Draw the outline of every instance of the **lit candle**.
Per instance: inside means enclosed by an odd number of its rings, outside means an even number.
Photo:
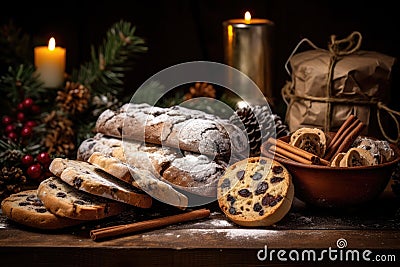
[[[65,69],[66,53],[66,49],[61,47],[57,47],[54,38],[50,38],[48,46],[42,46],[34,48],[34,62],[37,72],[40,76],[39,78],[44,82],[44,86],[50,88],[56,88],[62,85],[64,78]]]
[[[223,22],[224,38],[224,59],[226,64],[239,70],[252,79],[259,88],[270,103],[272,103],[274,97],[272,79],[273,75],[272,66],[272,31],[274,27],[274,23],[268,19],[251,18],[250,12],[246,12],[243,19],[232,19]]]

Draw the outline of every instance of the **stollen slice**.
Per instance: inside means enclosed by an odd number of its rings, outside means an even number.
[[[319,157],[323,157],[326,151],[327,143],[327,138],[324,132],[317,128],[300,128],[293,133],[290,138],[290,144],[313,154]]]
[[[163,181],[156,178],[154,174],[147,170],[136,168],[136,167],[121,161],[116,157],[104,155],[99,152],[95,152],[89,157],[88,162],[123,181],[143,190],[161,202],[181,208],[186,208],[188,205],[188,200],[187,196],[176,190],[170,185]]]
[[[332,160],[330,164],[331,167],[340,167],[340,163],[343,158],[346,154],[347,153],[341,152],[343,153],[338,153]]]
[[[50,230],[51,229],[59,229],[77,225],[85,222],[85,221],[62,217],[54,214],[47,209],[37,195],[37,190],[26,190],[15,194],[13,194],[3,200],[1,204],[2,213],[9,219],[22,225],[34,228]]]
[[[355,147],[357,148],[352,148],[347,151],[343,158],[340,162],[340,167],[348,167],[365,166],[369,166],[376,165],[376,163],[373,156],[372,155],[368,150],[361,148]]]
[[[141,208],[150,208],[152,205],[152,198],[142,190],[141,190],[122,181],[111,175],[94,165],[88,162],[64,158],[54,158],[50,164],[49,169],[54,175],[59,177],[68,184],[78,189],[94,195],[118,201]]]
[[[269,226],[279,221],[287,214],[291,207],[294,196],[294,187],[291,176],[287,169],[281,164],[273,159],[261,157],[252,157],[240,161],[229,166],[224,174],[220,179],[218,183],[218,200],[219,206],[226,216],[232,221],[239,225],[251,227],[262,226]]]
[[[65,217],[82,220],[96,220],[101,219],[119,214],[127,209],[128,205],[123,203],[94,195],[77,189],[71,186],[57,177],[49,177],[40,183],[37,190],[37,194],[41,201],[43,202],[44,206],[54,214]]]

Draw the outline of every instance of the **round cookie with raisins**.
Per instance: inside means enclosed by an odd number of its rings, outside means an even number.
[[[52,213],[44,206],[42,201],[38,198],[36,190],[26,190],[15,194],[13,194],[6,198],[1,203],[1,208],[4,215],[9,219],[23,225],[40,229],[59,229],[80,224],[84,222],[84,221],[58,216]]]
[[[281,220],[287,213],[290,210],[294,196],[294,187],[291,176],[287,169],[280,163],[272,159],[264,157],[251,157],[235,163],[228,167],[224,174],[219,180],[217,190],[219,207],[230,220],[239,225],[252,227],[261,226],[269,226]]]

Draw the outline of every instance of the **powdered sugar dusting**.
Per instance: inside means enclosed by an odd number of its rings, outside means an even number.
[[[214,226],[219,227],[223,227],[232,226],[233,224],[226,220],[222,220],[214,219],[215,220],[210,220],[212,221],[208,222]]]
[[[220,233],[225,234],[226,237],[232,239],[257,239],[264,238],[268,236],[270,236],[276,233],[277,232],[273,230],[257,229],[191,229],[189,230],[191,234],[207,234]]]

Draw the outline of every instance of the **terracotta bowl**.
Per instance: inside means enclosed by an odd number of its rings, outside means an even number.
[[[346,168],[315,165],[309,165],[275,157],[275,160],[283,164],[291,174],[295,188],[295,197],[310,205],[320,207],[330,207],[335,208],[352,207],[364,205],[378,198],[390,181],[391,175],[398,162],[400,161],[400,152],[394,145],[390,145],[395,152],[395,159],[390,162],[385,163],[374,166],[364,166]],[[266,144],[264,143],[261,151],[264,156],[272,157],[266,150]],[[288,143],[290,136],[279,138]]]

